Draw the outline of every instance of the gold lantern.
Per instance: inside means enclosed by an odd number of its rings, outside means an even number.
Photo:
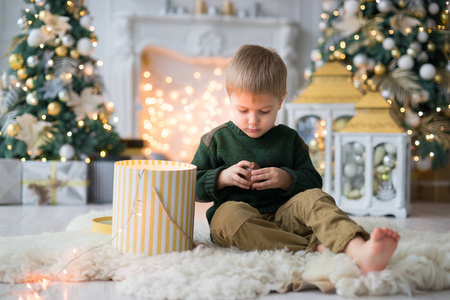
[[[403,218],[410,214],[410,164],[411,160],[410,145],[410,137],[390,114],[390,104],[377,92],[368,92],[356,105],[356,114],[340,132],[335,133],[335,173],[336,177],[334,189],[336,202],[339,207],[348,213],[359,215],[391,215]]]
[[[355,113],[355,103],[361,99],[362,95],[360,91],[354,87],[352,80],[353,74],[343,65],[340,62],[334,61],[325,64],[312,75],[312,83],[292,102],[286,104],[288,124],[291,128],[295,128],[304,141],[309,145],[311,158],[315,167],[322,176],[324,184],[324,190],[333,195],[332,186],[333,176],[332,172],[333,156],[333,132],[340,130]]]

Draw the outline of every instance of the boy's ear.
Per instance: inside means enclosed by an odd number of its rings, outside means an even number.
[[[285,99],[287,95],[287,90],[280,100],[280,110],[281,108],[281,107],[283,103],[283,102]]]

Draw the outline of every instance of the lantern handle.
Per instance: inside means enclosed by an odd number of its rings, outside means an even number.
[[[166,209],[164,205],[156,188],[154,187],[152,187],[153,192],[155,193],[160,205],[165,213],[167,217],[170,221],[181,234],[190,242],[193,247],[196,247],[196,245],[194,241],[179,227],[170,215]]]

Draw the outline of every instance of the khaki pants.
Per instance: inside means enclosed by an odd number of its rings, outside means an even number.
[[[349,241],[358,234],[366,240],[370,238],[370,234],[358,225],[336,206],[334,199],[320,189],[311,189],[296,195],[280,207],[275,214],[260,214],[258,210],[244,202],[228,201],[221,205],[216,211],[210,223],[212,237],[215,243],[223,247],[234,246],[244,250],[258,250],[287,249],[293,252],[304,250],[314,252],[319,242],[329,249],[336,253],[343,252]]]

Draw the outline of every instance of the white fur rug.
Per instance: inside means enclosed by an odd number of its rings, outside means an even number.
[[[111,215],[111,211],[97,211],[75,218],[67,227],[65,232],[44,234],[32,236],[0,237],[0,282],[21,282],[36,281],[44,277],[49,279],[59,272],[59,281],[113,280],[118,281],[119,289],[123,294],[160,299],[233,299],[252,298],[265,295],[272,291],[285,292],[310,286],[304,282],[312,283],[323,290],[335,289],[337,294],[347,296],[414,294],[424,290],[441,290],[450,288],[450,234],[417,231],[400,229],[384,218],[358,218],[357,222],[365,227],[369,232],[376,226],[390,227],[398,230],[401,235],[400,243],[386,270],[363,275],[349,257],[343,254],[336,255],[328,251],[322,254],[300,252],[293,254],[282,251],[245,252],[235,249],[218,248],[209,241],[209,228],[206,222],[195,222],[195,240],[199,246],[191,251],[168,254],[152,257],[131,254],[123,255],[108,244],[82,255],[67,266],[67,275],[60,272],[74,256],[74,247],[80,253],[108,241],[111,237],[90,233],[91,219],[101,216]]]

